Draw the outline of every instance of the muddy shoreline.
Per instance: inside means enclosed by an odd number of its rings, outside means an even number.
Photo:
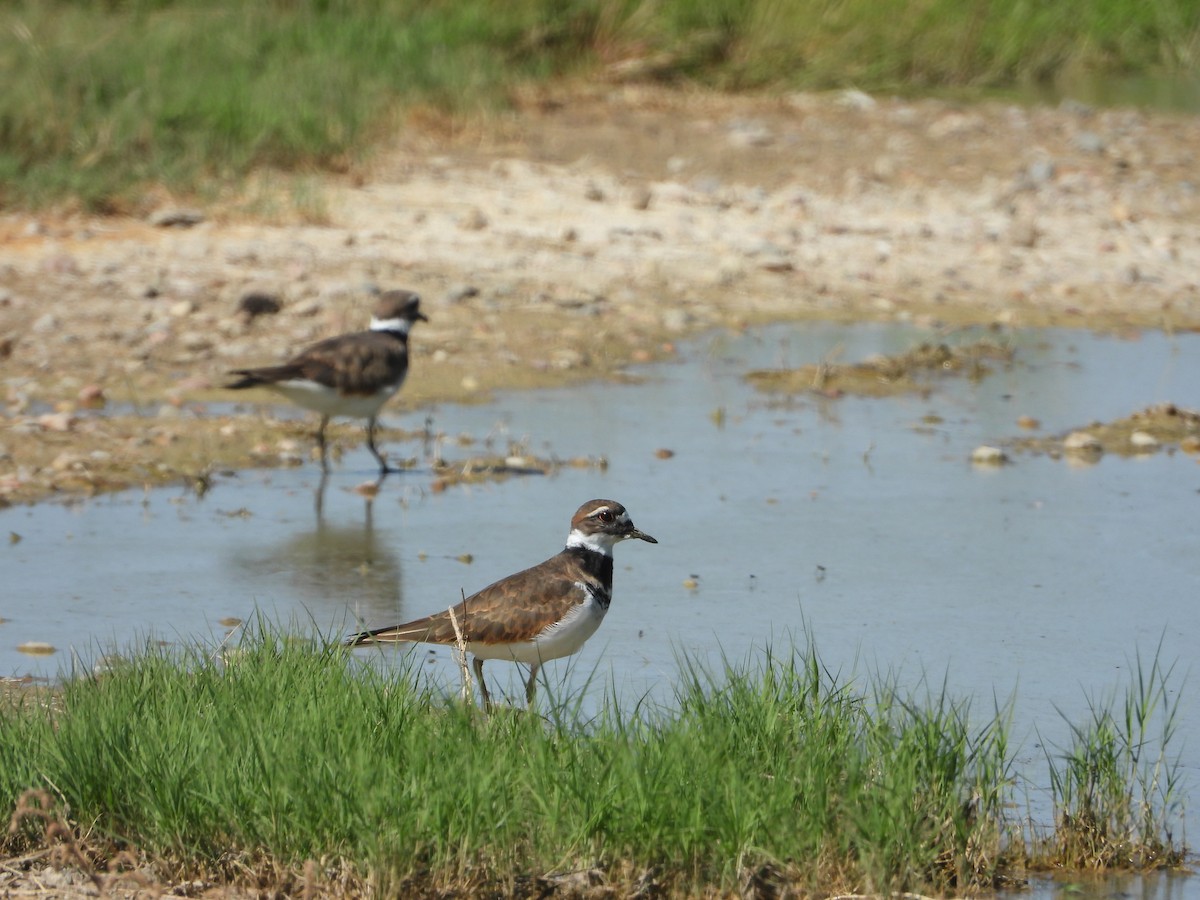
[[[258,207],[223,199],[204,206],[163,200],[142,219],[99,219],[73,215],[6,215],[0,219],[0,401],[0,505],[199,478],[215,469],[295,463],[305,444],[305,422],[278,424],[224,405],[241,399],[219,390],[225,370],[276,361],[314,339],[365,325],[375,288],[407,287],[419,291],[431,320],[414,330],[410,382],[385,413],[385,424],[418,429],[423,403],[485,400],[492,392],[612,377],[630,363],[668,358],[679,339],[703,330],[802,319],[907,320],[935,332],[965,324],[1181,330],[1200,329],[1197,254],[1200,243],[1200,122],[1190,117],[1135,111],[880,99],[854,93],[735,98],[637,87],[532,94],[514,114],[453,129],[414,123],[374,165],[339,178],[279,180],[260,190]],[[278,297],[282,311],[251,320],[237,311],[240,299],[253,291]],[[361,440],[361,428],[346,422],[330,432],[343,446]]]

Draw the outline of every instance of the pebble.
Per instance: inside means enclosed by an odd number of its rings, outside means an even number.
[[[45,313],[34,321],[29,329],[35,334],[46,334],[55,331],[59,328],[59,323],[56,317],[51,313]]]
[[[1063,442],[1063,450],[1070,453],[1100,453],[1103,449],[1101,442],[1089,432],[1083,431],[1075,431],[1066,436]]]
[[[1013,219],[1008,232],[1008,238],[1011,245],[1016,247],[1031,248],[1035,247],[1042,233],[1034,218],[1028,215],[1019,215]]]
[[[310,318],[316,316],[324,310],[325,304],[321,299],[315,298],[312,298],[299,302],[290,307],[289,312],[294,316],[301,318]]]
[[[1157,449],[1160,445],[1158,439],[1148,432],[1140,430],[1136,430],[1130,436],[1130,442],[1133,447],[1140,451],[1152,451]]]
[[[551,358],[552,365],[557,369],[568,370],[579,368],[585,365],[586,361],[584,355],[580,351],[573,348],[562,348],[553,351]]]
[[[282,308],[282,303],[276,295],[263,292],[249,292],[240,298],[237,305],[237,311],[244,321],[249,322],[260,316],[277,314]]]
[[[452,287],[445,293],[445,301],[447,304],[456,305],[479,295],[480,291],[478,287],[470,284],[461,284]]]
[[[157,227],[172,227],[189,228],[201,223],[205,220],[204,214],[198,210],[186,208],[163,208],[151,214],[148,220],[151,225]]]
[[[65,471],[76,466],[83,463],[83,459],[80,455],[70,452],[62,452],[51,463],[51,468],[60,472]]]
[[[837,99],[838,104],[846,108],[865,112],[874,110],[878,104],[876,100],[868,94],[858,89],[846,89],[839,93]]]
[[[477,207],[473,207],[458,219],[458,225],[461,229],[471,231],[478,231],[486,229],[489,224],[487,216]]]
[[[793,271],[796,268],[787,253],[775,251],[768,251],[759,257],[757,261],[758,267],[765,271],[777,273],[784,273]]]
[[[76,421],[73,415],[68,412],[55,412],[41,415],[37,417],[36,422],[43,431],[60,432],[69,432],[74,426]]]
[[[775,136],[771,129],[762,122],[754,121],[741,121],[733,123],[728,138],[730,145],[737,148],[756,147],[767,146],[774,142]]]
[[[955,111],[945,114],[927,127],[926,133],[929,138],[936,141],[952,138],[959,137],[977,128],[980,124],[978,119],[975,115]]]
[[[1076,148],[1083,152],[1088,153],[1100,154],[1104,152],[1106,148],[1105,142],[1101,136],[1091,131],[1081,131],[1075,135],[1073,142]]]
[[[692,317],[688,311],[683,309],[674,308],[664,311],[661,315],[661,323],[664,328],[670,331],[677,332],[682,331],[687,328],[692,321]]]
[[[98,384],[92,383],[84,386],[78,391],[77,398],[80,405],[85,408],[103,408],[106,402],[106,398],[102,386]]]
[[[17,651],[29,655],[50,655],[57,652],[57,648],[47,642],[30,641],[21,643],[17,647]]]
[[[213,348],[213,340],[210,334],[194,331],[190,331],[182,334],[179,339],[182,347],[186,350],[192,352],[199,352]]]
[[[1054,179],[1057,170],[1056,165],[1052,160],[1044,159],[1040,159],[1030,163],[1026,170],[1026,176],[1033,186],[1040,186],[1049,183]]]
[[[1002,465],[1010,460],[1001,448],[988,445],[981,445],[973,450],[971,456],[971,462],[980,465],[991,465],[995,466]]]

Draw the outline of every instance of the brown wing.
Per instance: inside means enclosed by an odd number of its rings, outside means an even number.
[[[393,383],[396,379],[394,373],[398,371],[402,380],[407,367],[407,348],[405,342],[392,335],[378,332],[365,332],[339,338],[333,338],[313,345],[290,363],[301,371],[303,377],[334,386],[342,393],[367,395],[377,390],[381,384]]]
[[[395,381],[393,373],[399,370],[401,382],[407,367],[407,348],[405,342],[394,335],[371,331],[329,338],[312,345],[283,365],[234,371],[242,378],[226,387],[237,389],[298,379],[302,379],[336,388],[340,393],[354,395],[369,395],[381,386]]]
[[[562,568],[557,557],[503,579],[479,591],[454,607],[454,613],[465,641],[489,644],[530,641],[550,624],[559,620],[573,607],[582,601],[577,584],[584,576]],[[454,644],[457,639],[449,613],[444,611],[411,622],[360,634],[347,641],[352,645],[374,641],[422,642]]]

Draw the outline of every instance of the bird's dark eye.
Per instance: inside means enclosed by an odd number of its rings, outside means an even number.
[[[609,523],[613,521],[614,519],[612,512],[606,509],[601,511],[598,515],[598,517],[602,522]]]

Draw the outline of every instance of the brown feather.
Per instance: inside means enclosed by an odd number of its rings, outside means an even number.
[[[405,343],[391,334],[380,332],[365,332],[341,338],[332,338],[314,345],[292,362],[303,378],[334,387],[342,394],[355,395],[367,395],[373,393],[380,385],[403,380],[407,367],[408,352]],[[400,373],[398,380],[393,375],[394,371]]]
[[[472,643],[499,644],[531,641],[545,628],[558,621],[582,600],[576,582],[589,582],[594,580],[572,553],[565,551],[540,564],[493,583],[454,606],[454,613],[465,641]],[[409,622],[358,635],[352,641],[356,644],[378,641],[454,644],[457,638],[448,610]],[[547,578],[548,570],[553,570],[553,578]]]
[[[373,394],[382,387],[402,384],[408,368],[407,334],[398,331],[373,329],[326,338],[308,347],[281,365],[235,370],[229,374],[240,376],[237,381],[227,384],[227,388],[237,390],[295,380],[306,380],[336,389],[341,395],[364,396]],[[374,313],[375,323],[427,321],[427,317],[419,311],[419,296],[411,291],[393,290],[382,293]]]
[[[231,374],[242,376],[240,380],[227,386],[233,389],[267,385],[292,380],[307,380],[334,388],[344,395],[368,395],[374,393],[381,385],[403,381],[407,368],[408,351],[404,341],[389,333],[369,331],[329,338],[313,345],[284,365],[237,370]],[[399,371],[399,380],[391,375]]]

